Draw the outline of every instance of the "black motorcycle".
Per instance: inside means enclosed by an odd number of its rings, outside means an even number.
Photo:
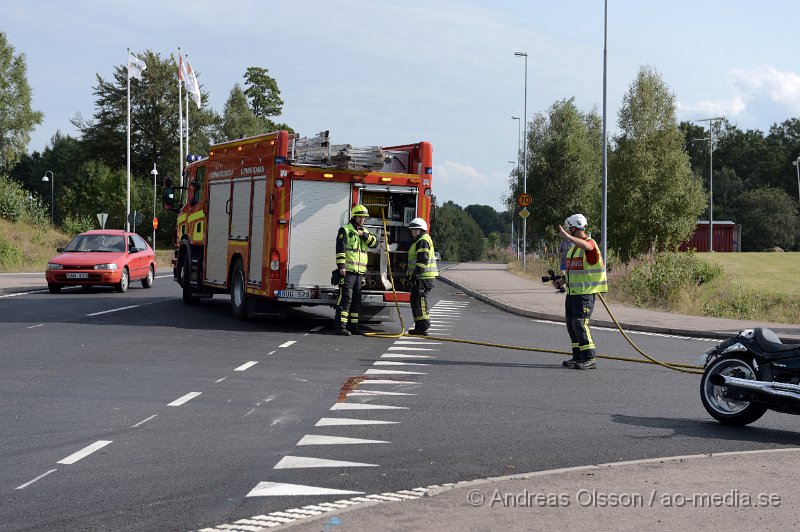
[[[723,424],[741,426],[749,424],[757,420],[768,410],[791,414],[800,414],[800,344],[784,344],[773,331],[765,328],[743,330],[736,336],[728,339],[703,354],[699,359],[705,368],[701,383],[701,397],[703,405],[710,415]]]

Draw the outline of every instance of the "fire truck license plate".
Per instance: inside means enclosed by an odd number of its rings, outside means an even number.
[[[67,273],[65,278],[72,279],[88,279],[88,273]]]
[[[307,299],[311,298],[311,292],[307,290],[279,290],[278,293],[278,297],[288,298]]]

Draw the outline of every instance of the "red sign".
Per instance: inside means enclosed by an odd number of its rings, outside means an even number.
[[[517,196],[517,204],[521,207],[527,207],[531,205],[532,203],[532,197],[530,194],[526,193],[522,193]]]
[[[155,217],[153,219],[153,229],[156,230],[158,226],[158,219],[159,218]]]

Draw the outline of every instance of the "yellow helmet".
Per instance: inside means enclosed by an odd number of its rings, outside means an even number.
[[[351,217],[355,217],[360,216],[368,217],[369,215],[368,209],[364,206],[359,204],[359,205],[354,206],[351,211]]]

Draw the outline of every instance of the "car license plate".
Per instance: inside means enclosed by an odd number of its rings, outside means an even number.
[[[286,298],[305,299],[311,299],[311,292],[307,290],[279,290],[278,293],[278,297]]]
[[[66,273],[66,278],[69,279],[87,279],[89,278],[89,274],[87,273]]]

